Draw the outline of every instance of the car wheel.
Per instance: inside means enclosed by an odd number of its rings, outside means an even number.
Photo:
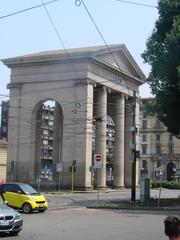
[[[21,231],[13,231],[15,232],[10,232],[11,237],[12,236],[14,236],[19,235],[17,234]]]
[[[27,214],[31,212],[32,210],[32,208],[30,204],[28,203],[24,203],[22,207],[23,212]]]

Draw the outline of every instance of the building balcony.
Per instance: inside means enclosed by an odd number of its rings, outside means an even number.
[[[47,125],[42,125],[42,127],[40,128],[45,129],[49,129],[49,126]]]

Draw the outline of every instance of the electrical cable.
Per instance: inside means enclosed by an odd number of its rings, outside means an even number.
[[[158,9],[158,7],[154,5],[150,5],[148,4],[135,2],[123,0],[116,0],[116,1],[129,4],[133,4],[134,5],[146,7]]]
[[[13,16],[24,12],[29,11],[34,9],[39,8],[43,6],[43,4],[39,4],[40,5],[36,5],[25,9],[22,9],[22,10],[7,14],[3,16],[0,16],[0,20],[5,18]],[[61,0],[53,0],[51,1],[43,3],[46,5],[48,5],[52,3],[60,1]]]
[[[110,48],[102,34],[93,17],[83,0],[80,0],[89,17],[93,23],[96,29],[104,43],[112,58],[116,64],[116,65],[119,70],[119,71],[123,73],[123,72],[117,61],[112,52]],[[126,79],[125,79],[127,87],[127,89],[129,94],[128,95],[130,96],[129,88],[128,87],[128,83]]]
[[[14,12],[1,16],[0,15],[0,20],[6,18],[28,11],[38,8],[42,7],[42,4],[38,4],[40,5],[36,5],[28,8],[23,9],[19,11]],[[151,8],[158,9],[158,6],[152,5],[147,4],[143,3],[134,2],[122,0],[114,0],[120,2],[127,4],[130,4],[138,6],[146,7]],[[43,3],[46,5],[56,2],[61,1],[59,0],[53,0],[51,1]],[[80,1],[75,1],[75,5],[76,4],[76,6],[80,6],[81,5]],[[171,8],[171,11],[180,11],[180,10],[175,8]],[[76,2],[80,2],[79,3],[78,5]]]

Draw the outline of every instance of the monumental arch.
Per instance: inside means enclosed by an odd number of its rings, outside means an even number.
[[[9,127],[8,148],[8,180],[26,182],[36,185],[38,181],[40,156],[38,143],[40,143],[39,135],[38,116],[38,110],[43,101],[54,99],[57,104],[57,116],[60,116],[62,121],[56,121],[56,125],[53,161],[54,168],[52,186],[57,186],[58,178],[56,171],[56,163],[63,163],[63,171],[60,177],[61,187],[67,188],[71,186],[71,177],[69,169],[74,159],[77,163],[77,167],[74,180],[76,188],[86,189],[91,188],[91,173],[88,168],[92,165],[92,129],[93,119],[97,119],[96,123],[95,142],[95,152],[103,155],[103,167],[99,172],[99,180],[100,188],[106,188],[106,116],[109,115],[113,120],[115,124],[115,134],[114,157],[113,163],[114,167],[114,180],[113,184],[115,188],[129,187],[131,184],[131,151],[130,146],[131,134],[130,130],[132,114],[131,102],[134,90],[138,98],[139,86],[145,82],[145,77],[141,70],[125,46],[126,45],[109,45],[107,49],[106,45],[93,47],[51,51],[32,54],[3,60],[3,63],[11,69],[11,80],[9,85],[10,93]],[[136,122],[138,128],[139,110],[139,103],[137,97],[136,106]],[[137,135],[137,150],[138,148],[138,133]]]

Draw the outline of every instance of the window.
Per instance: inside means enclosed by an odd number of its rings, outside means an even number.
[[[48,130],[43,129],[45,130],[43,130],[43,135],[48,135]]]
[[[142,136],[142,142],[146,142],[147,141],[147,137],[144,133]]]
[[[142,128],[145,129],[147,128],[147,120],[142,120]]]
[[[169,135],[169,141],[172,141],[173,139],[173,137],[171,133]]]
[[[160,141],[160,135],[158,133],[156,136],[156,140],[159,141]]]
[[[49,125],[48,124],[48,120],[47,119],[43,119],[42,121],[42,125],[45,126]]]
[[[147,153],[147,144],[142,144],[142,155],[146,155]]]
[[[47,145],[48,144],[48,140],[43,139],[45,140],[43,140],[43,145]]]
[[[169,142],[169,154],[173,154],[173,143],[171,142]]]
[[[5,190],[8,192],[11,192],[16,193],[21,192],[21,190],[19,186],[15,184],[8,184],[5,186]]]
[[[161,146],[160,143],[156,143],[156,154],[160,154],[161,150]]]
[[[53,126],[53,121],[49,121],[49,126]]]
[[[147,116],[147,114],[144,110],[143,114],[143,118],[146,118]]]
[[[157,118],[156,120],[156,128],[159,129],[161,128],[161,123]]]

